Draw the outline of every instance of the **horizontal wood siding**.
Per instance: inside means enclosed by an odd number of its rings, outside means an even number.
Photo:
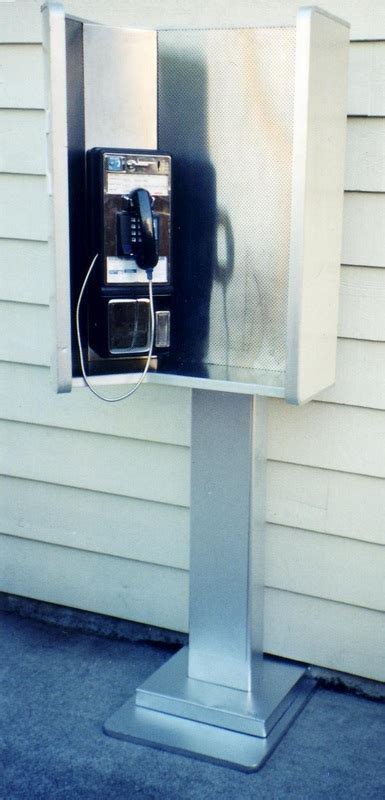
[[[0,4],[0,61],[3,75],[0,85],[0,359],[0,383],[6,389],[0,396],[1,473],[0,590],[180,630],[188,627],[190,391],[145,385],[127,404],[103,405],[81,388],[69,395],[55,396],[50,383],[51,326],[49,312],[50,272],[48,238],[43,69],[39,0],[17,0]],[[266,569],[265,648],[271,653],[385,680],[385,625],[383,580],[385,555],[385,182],[385,8],[383,0],[324,0],[324,8],[351,21],[353,42],[350,49],[347,148],[337,371],[336,384],[305,408],[292,408],[275,399],[269,403]],[[94,20],[120,26],[157,27],[218,24],[218,2],[167,0],[128,4],[125,0],[94,0],[91,13]],[[294,23],[297,0],[241,0],[235,4],[222,3],[221,25]],[[66,0],[66,12],[90,18],[88,0]]]
[[[340,337],[378,341],[385,341],[385,320],[383,312],[385,297],[385,270],[377,268],[376,269],[344,267],[341,272],[340,307],[338,332]]]
[[[15,44],[13,43],[40,43],[42,38],[41,23],[39,11],[40,4],[40,0],[16,0],[16,2],[10,3],[2,3],[0,6],[0,41],[3,43]]]
[[[384,83],[385,71],[385,41],[378,42],[367,42],[353,44],[350,49],[348,95],[348,111],[350,115],[373,116],[385,116],[385,87]]]
[[[334,386],[324,391],[319,395],[318,399],[323,401],[381,409],[385,409],[385,376],[383,366],[385,362],[385,342],[361,341],[345,339],[339,339],[337,346],[337,374]]]
[[[187,606],[188,576],[184,571],[111,556],[102,556],[98,553],[63,547],[0,534],[0,581],[3,591],[33,597],[52,602],[102,613],[178,630],[187,630]]]
[[[8,536],[0,536],[0,579],[5,591],[99,612],[183,631],[188,628],[188,575],[186,571],[60,547]],[[385,615],[378,611],[276,589],[268,588],[265,593],[265,608],[266,650],[289,657],[383,680],[385,673],[385,657],[383,643],[385,636]]]
[[[103,404],[83,389],[76,389],[70,394],[57,395],[52,389],[49,369],[22,365],[0,363],[0,383],[5,386],[9,386],[9,392],[0,396],[0,415],[6,419],[64,428],[70,427],[75,430],[109,434],[115,436],[187,446],[190,440],[190,391],[174,387],[146,385],[130,399],[130,403]],[[24,390],[28,387],[28,393]]]
[[[314,402],[302,407],[291,407],[273,399],[269,405],[269,439],[268,452],[271,459],[341,471],[381,477],[385,477],[385,415],[382,411],[357,407],[340,406],[327,403]]]
[[[189,502],[188,482],[189,468],[189,450],[184,447],[92,433],[5,421],[0,421],[2,448],[0,455],[0,474],[8,475],[124,495],[184,506]]]
[[[1,517],[1,533],[93,552],[184,569],[188,569],[189,523],[189,508],[149,500],[68,486],[16,477],[0,476],[0,491],[2,499]],[[129,491],[135,491],[134,485]]]
[[[357,117],[348,119],[347,135],[345,189],[352,191],[385,192],[385,118],[369,118]]]
[[[269,652],[277,654],[285,653],[286,657],[360,675],[365,675],[370,678],[383,681],[385,674],[385,653],[383,644],[385,640],[385,616],[382,612],[365,609],[359,607],[273,589],[267,589],[265,595],[265,646]]]
[[[49,313],[48,307],[24,304],[16,302],[0,302],[0,358],[6,361],[42,365],[50,365],[51,333]]]
[[[385,549],[383,545],[377,545],[335,536],[329,536],[306,530],[281,526],[269,526],[266,542],[266,565],[265,582],[268,587],[330,600],[385,612],[384,576],[385,572]],[[301,560],[304,565],[303,569],[298,569],[298,564]]]
[[[44,242],[37,242],[0,238],[0,296],[2,300],[9,300],[22,303],[49,305],[49,277],[50,269],[48,244]]]
[[[287,25],[294,24],[298,6],[308,6],[307,0],[271,0],[238,0],[237,4],[218,3],[218,0],[198,0],[193,6],[189,0],[147,0],[140,3],[128,3],[124,0],[117,0],[107,3],[103,0],[93,0],[91,13],[89,0],[67,0],[65,5],[67,13],[106,24],[123,27],[150,27],[218,26],[219,22],[224,26],[249,25],[269,26],[278,24]],[[356,40],[385,40],[385,12],[383,0],[323,0],[322,7],[331,13],[349,21],[351,26],[351,39]],[[35,42],[41,40],[41,30],[38,12],[40,0],[17,0],[16,14],[10,3],[4,3],[0,6],[1,38],[2,42]]]
[[[56,543],[87,549],[93,549],[88,535],[95,525],[95,549],[105,552],[120,535],[118,518],[125,509],[128,541],[125,552],[133,558],[164,563],[157,554],[157,540],[163,537],[165,551],[175,553],[168,564],[187,567],[187,554],[182,562],[179,550],[168,545],[168,535],[174,540],[173,530],[180,529],[182,538],[187,535],[188,525],[187,506],[154,502],[150,497],[143,499],[135,495],[138,489],[137,483],[130,483],[128,496],[99,490],[48,483],[28,478],[5,476],[1,477],[2,521],[2,532],[49,541],[51,536]],[[268,462],[267,519],[269,523],[303,529],[385,545],[385,480],[279,462]],[[114,520],[107,541],[100,532],[102,546],[99,542],[98,526],[104,531],[104,520]],[[169,514],[167,526],[155,532],[155,519],[159,521]],[[132,554],[133,540],[136,534],[138,540],[135,546],[136,555]],[[142,541],[143,531],[149,532],[147,542]],[[123,555],[118,544],[115,554]],[[86,509],[91,514],[90,523],[86,516]],[[100,526],[94,524],[99,514]],[[175,521],[175,526],[171,525],[171,516]]]
[[[45,176],[28,175],[2,174],[0,178],[0,237],[8,239],[21,239],[47,241],[48,235],[48,204],[47,185]]]
[[[0,44],[0,59],[2,67],[2,81],[0,85],[0,107],[12,109],[44,109],[44,91],[43,58],[42,47],[38,45],[32,45]]]
[[[46,171],[45,142],[45,112],[41,110],[37,111],[30,110],[0,109],[0,172],[8,173],[33,174],[44,175]]]
[[[345,196],[342,256],[342,264],[380,267],[385,267],[385,231],[383,222],[385,211],[385,194],[379,193],[348,192]]]
[[[385,545],[385,479],[361,475],[276,461],[268,463],[267,520],[271,523],[305,529]]]
[[[188,509],[149,501],[92,491],[7,476],[1,480],[1,488],[4,492],[3,533],[24,539],[55,544],[65,547],[187,570],[189,566],[188,545]],[[266,542],[266,586],[384,611],[385,599],[382,582],[385,566],[385,549],[382,545],[303,529],[268,523]],[[299,560],[303,561],[303,570],[295,569]],[[115,523],[111,527],[111,514]]]

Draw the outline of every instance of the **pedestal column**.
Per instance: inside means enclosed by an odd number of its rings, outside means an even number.
[[[191,537],[190,586],[190,643],[169,660],[140,687],[135,694],[105,725],[105,731],[110,735],[206,759],[247,771],[255,770],[262,764],[307,700],[314,685],[303,667],[263,657],[263,586],[264,518],[266,455],[266,398],[212,391],[193,390],[192,406]]]
[[[262,657],[263,641],[263,596],[266,448],[266,398],[247,395],[193,390],[192,409],[190,608],[189,622],[190,638],[188,675],[192,678],[246,691],[251,690],[256,661]]]

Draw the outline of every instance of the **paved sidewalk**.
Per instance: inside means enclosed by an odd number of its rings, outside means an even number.
[[[74,800],[86,798],[100,800],[284,800],[385,800],[385,703],[319,688],[260,772],[249,775],[226,768],[110,738],[102,732],[103,722],[133,693],[136,687],[171,655],[172,649],[152,644],[134,643],[66,630],[0,610],[0,729],[0,800]]]

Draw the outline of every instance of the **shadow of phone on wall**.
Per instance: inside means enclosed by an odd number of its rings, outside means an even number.
[[[208,144],[207,115],[207,77],[204,56],[178,51],[180,32],[166,32],[159,33],[159,146],[173,155],[173,209],[172,252],[175,295],[175,334],[173,338],[172,359],[182,368],[189,364],[199,367],[200,374],[204,374],[210,336],[210,304],[214,282],[219,282],[223,290],[223,317],[219,323],[223,328],[221,335],[229,348],[226,289],[233,270],[234,244],[230,221],[225,212],[217,209],[216,175],[214,166],[210,159]]]

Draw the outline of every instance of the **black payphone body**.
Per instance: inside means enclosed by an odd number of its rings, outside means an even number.
[[[83,317],[83,342],[87,347],[87,359],[90,373],[102,371],[107,359],[114,371],[126,371],[137,368],[138,359],[148,358],[150,350],[154,365],[169,354],[172,320],[172,292],[170,238],[171,220],[171,156],[160,152],[109,148],[94,148],[87,153],[87,199],[88,263],[94,263],[87,282],[87,320]],[[149,276],[152,282],[152,292],[149,293]]]

